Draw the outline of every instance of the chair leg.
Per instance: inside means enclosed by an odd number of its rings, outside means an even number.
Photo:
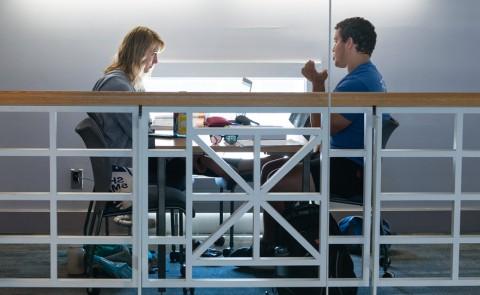
[[[91,236],[93,235],[96,227],[95,226],[97,222],[98,224],[98,207],[97,202],[94,201],[90,203],[91,207],[89,205],[89,211],[91,212],[87,213],[88,223],[86,226],[86,235]]]
[[[106,236],[109,236],[109,221],[110,221],[109,217],[105,217],[105,232]]]
[[[177,214],[174,208],[170,208],[170,224],[171,234],[172,236],[176,236],[178,235],[178,231]],[[175,244],[172,244],[171,248],[170,257],[170,262],[174,263],[175,262],[180,262],[182,261],[181,256],[182,256],[181,249],[180,252],[177,252],[177,248]]]
[[[388,271],[389,268],[391,264],[391,259],[389,253],[389,245],[383,244],[379,246],[381,247],[380,264],[383,269],[384,272],[382,276],[384,278],[392,278],[395,276],[394,273]],[[383,226],[383,221],[380,226],[380,234],[383,235],[385,234],[385,230]]]
[[[230,228],[229,233],[229,247],[233,252],[234,246],[234,227],[233,224]],[[232,193],[236,192],[235,191],[236,183],[232,181],[231,181],[227,183],[227,189]],[[232,216],[234,212],[234,201],[231,201],[230,204],[230,216]]]
[[[83,232],[85,236],[90,235],[91,235],[91,229],[90,231],[91,225],[91,218],[93,207],[94,201],[90,201],[89,204],[89,205],[85,219],[84,225]]]
[[[233,249],[234,247],[234,240],[233,242],[234,236],[234,227],[233,224],[230,228],[229,235],[229,245],[230,249]],[[230,216],[232,216],[234,211],[234,201],[231,201],[230,204]]]
[[[178,230],[179,236],[183,236],[184,235],[183,226],[184,226],[183,221],[183,215],[181,211],[179,209],[178,214]],[[180,254],[182,258],[181,261],[183,264],[185,261],[185,248],[183,244],[180,244],[179,249],[180,247]]]
[[[172,236],[176,236],[175,221],[175,213],[173,208],[171,209],[170,210],[170,222],[171,234]],[[176,250],[176,245],[173,244],[172,247],[172,252],[175,252]]]
[[[222,224],[224,220],[222,219],[224,219],[223,215],[224,211],[224,206],[222,205],[224,205],[223,201],[220,201],[219,204],[219,225],[221,225]]]
[[[224,219],[223,215],[224,211],[224,205],[223,201],[220,201],[219,204],[219,225],[221,225],[223,223]],[[222,234],[222,236],[217,239],[214,243],[215,245],[220,247],[224,245],[225,241],[225,239]],[[222,192],[224,191],[222,187],[220,187],[220,193],[224,193]]]
[[[95,207],[92,225],[95,225],[95,229],[94,231],[96,236],[100,235],[102,222],[103,217],[103,205],[100,205],[102,208],[98,208],[96,205]]]

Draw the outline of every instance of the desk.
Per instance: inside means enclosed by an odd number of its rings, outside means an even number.
[[[285,153],[292,154],[299,150],[307,141],[303,136],[297,135],[287,135],[286,140],[262,140],[261,143],[262,152],[267,153]],[[224,140],[218,145],[211,145],[212,149],[218,152],[253,152],[253,140],[238,140],[236,144],[232,145],[226,144]],[[186,140],[185,138],[155,138],[155,149],[184,149]],[[203,154],[203,150],[194,142],[193,147],[193,154]],[[200,138],[210,144],[209,136],[201,135]]]
[[[292,154],[298,151],[307,141],[302,135],[287,135],[286,140],[261,140],[261,152],[267,154]],[[165,236],[165,202],[166,196],[165,192],[166,180],[165,176],[166,158],[160,156],[157,160],[158,169],[157,176],[158,210],[156,214],[157,222],[156,234],[159,236]],[[220,144],[211,146],[214,151],[218,153],[232,153],[253,152],[253,140],[238,140],[236,144],[232,145],[226,144],[224,140]],[[186,138],[155,138],[155,149],[162,150],[170,150],[174,149],[183,150],[186,146]],[[165,278],[165,261],[161,258],[165,258],[165,245],[158,245],[158,278]],[[310,156],[306,156],[304,162],[304,167],[303,187],[308,189],[310,176],[309,165]],[[193,146],[193,153],[198,155],[205,153],[194,141]],[[210,144],[210,140],[208,135],[201,135],[200,138],[205,142]],[[221,158],[227,155],[220,154]]]

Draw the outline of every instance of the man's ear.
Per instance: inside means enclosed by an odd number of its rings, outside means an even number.
[[[352,38],[350,37],[346,40],[345,45],[348,49],[355,49],[355,45],[356,46]]]

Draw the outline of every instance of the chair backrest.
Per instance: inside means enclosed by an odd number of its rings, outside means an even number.
[[[398,126],[399,128],[399,122],[397,121],[392,117],[389,117],[391,118],[382,121],[382,148],[385,148],[387,143],[393,132]]]
[[[76,126],[75,131],[80,135],[84,142],[85,146],[89,149],[103,149],[108,147],[102,132],[95,121],[91,118],[85,118]],[[94,180],[94,192],[110,192],[112,171],[111,162],[110,158],[106,157],[90,157]]]

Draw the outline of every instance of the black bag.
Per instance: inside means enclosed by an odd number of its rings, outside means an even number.
[[[287,210],[284,215],[287,220],[313,247],[318,248],[319,218],[319,206],[315,204],[301,203]],[[329,278],[355,278],[354,267],[353,262],[347,249],[344,245],[330,245],[329,252]],[[301,278],[318,277],[318,266],[300,266],[292,267],[287,267],[287,273],[289,278]],[[285,233],[282,238],[288,251],[290,256],[296,257],[309,256],[308,252],[293,239],[289,234]],[[314,294],[325,294],[325,288],[310,288],[277,288],[279,295]],[[328,294],[337,295],[352,295],[357,294],[357,287],[347,287],[341,288],[331,287]],[[329,225],[330,235],[338,235],[340,231],[337,223],[330,213],[329,218],[330,218]]]

